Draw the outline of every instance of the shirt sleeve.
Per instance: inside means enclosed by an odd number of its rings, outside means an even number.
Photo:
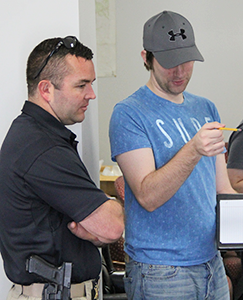
[[[231,144],[229,153],[228,157],[227,168],[238,169],[243,169],[243,153],[242,149],[243,141],[243,132],[239,132],[239,133],[234,139]]]
[[[123,153],[137,149],[144,148],[151,148],[151,144],[147,136],[146,131],[143,125],[141,118],[137,112],[133,107],[129,107],[122,103],[118,103],[115,107],[112,114],[110,122],[109,130],[109,134],[111,151],[111,159],[116,162],[116,156]]]
[[[69,148],[56,146],[41,154],[30,167],[24,177],[27,185],[30,191],[35,194],[43,201],[58,211],[72,218],[74,221],[79,222],[84,219],[107,200],[106,196],[101,190],[97,188],[95,184],[91,179],[85,167],[76,152]]]

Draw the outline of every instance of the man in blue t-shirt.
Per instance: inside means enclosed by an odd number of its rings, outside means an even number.
[[[214,104],[207,99],[193,95],[185,91],[192,74],[194,62],[204,60],[196,46],[192,26],[184,17],[174,12],[164,11],[145,22],[143,39],[144,49],[141,53],[145,66],[150,72],[150,78],[147,84],[126,99],[115,105],[110,124],[110,135],[112,159],[118,162],[124,175],[125,183],[126,241],[125,245],[126,257],[126,276],[124,280],[128,299],[210,299],[217,300],[229,299],[229,292],[223,264],[215,242],[215,219],[216,193],[235,193],[229,182],[226,171],[224,154],[225,150],[223,134],[219,128],[224,127]]]

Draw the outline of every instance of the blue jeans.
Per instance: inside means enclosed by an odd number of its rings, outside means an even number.
[[[129,300],[204,300],[229,300],[229,290],[224,267],[220,253],[218,253],[213,259],[206,263],[200,265],[184,267],[179,267],[159,265],[152,265],[136,262],[130,258],[128,263],[126,263],[126,275],[124,279],[125,289]]]

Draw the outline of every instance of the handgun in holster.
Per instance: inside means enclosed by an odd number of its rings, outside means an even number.
[[[40,276],[48,282],[44,286],[42,296],[42,300],[70,300],[71,275],[72,269],[72,263],[64,262],[61,267],[56,267],[50,264],[43,259],[33,254],[26,262],[26,269],[29,273],[33,273]]]

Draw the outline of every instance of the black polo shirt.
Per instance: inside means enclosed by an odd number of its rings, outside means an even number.
[[[26,259],[33,254],[38,255],[50,263],[59,266],[64,262],[73,262],[72,282],[75,283],[97,277],[100,271],[101,263],[99,251],[92,243],[79,239],[68,230],[67,223],[73,220],[78,222],[84,219],[108,199],[106,195],[98,189],[90,177],[75,148],[76,144],[75,135],[55,118],[40,107],[26,100],[21,115],[14,120],[3,143],[0,154],[0,248],[4,263],[5,272],[11,281],[20,284],[29,284],[43,281],[35,275],[29,274],[25,269]]]

